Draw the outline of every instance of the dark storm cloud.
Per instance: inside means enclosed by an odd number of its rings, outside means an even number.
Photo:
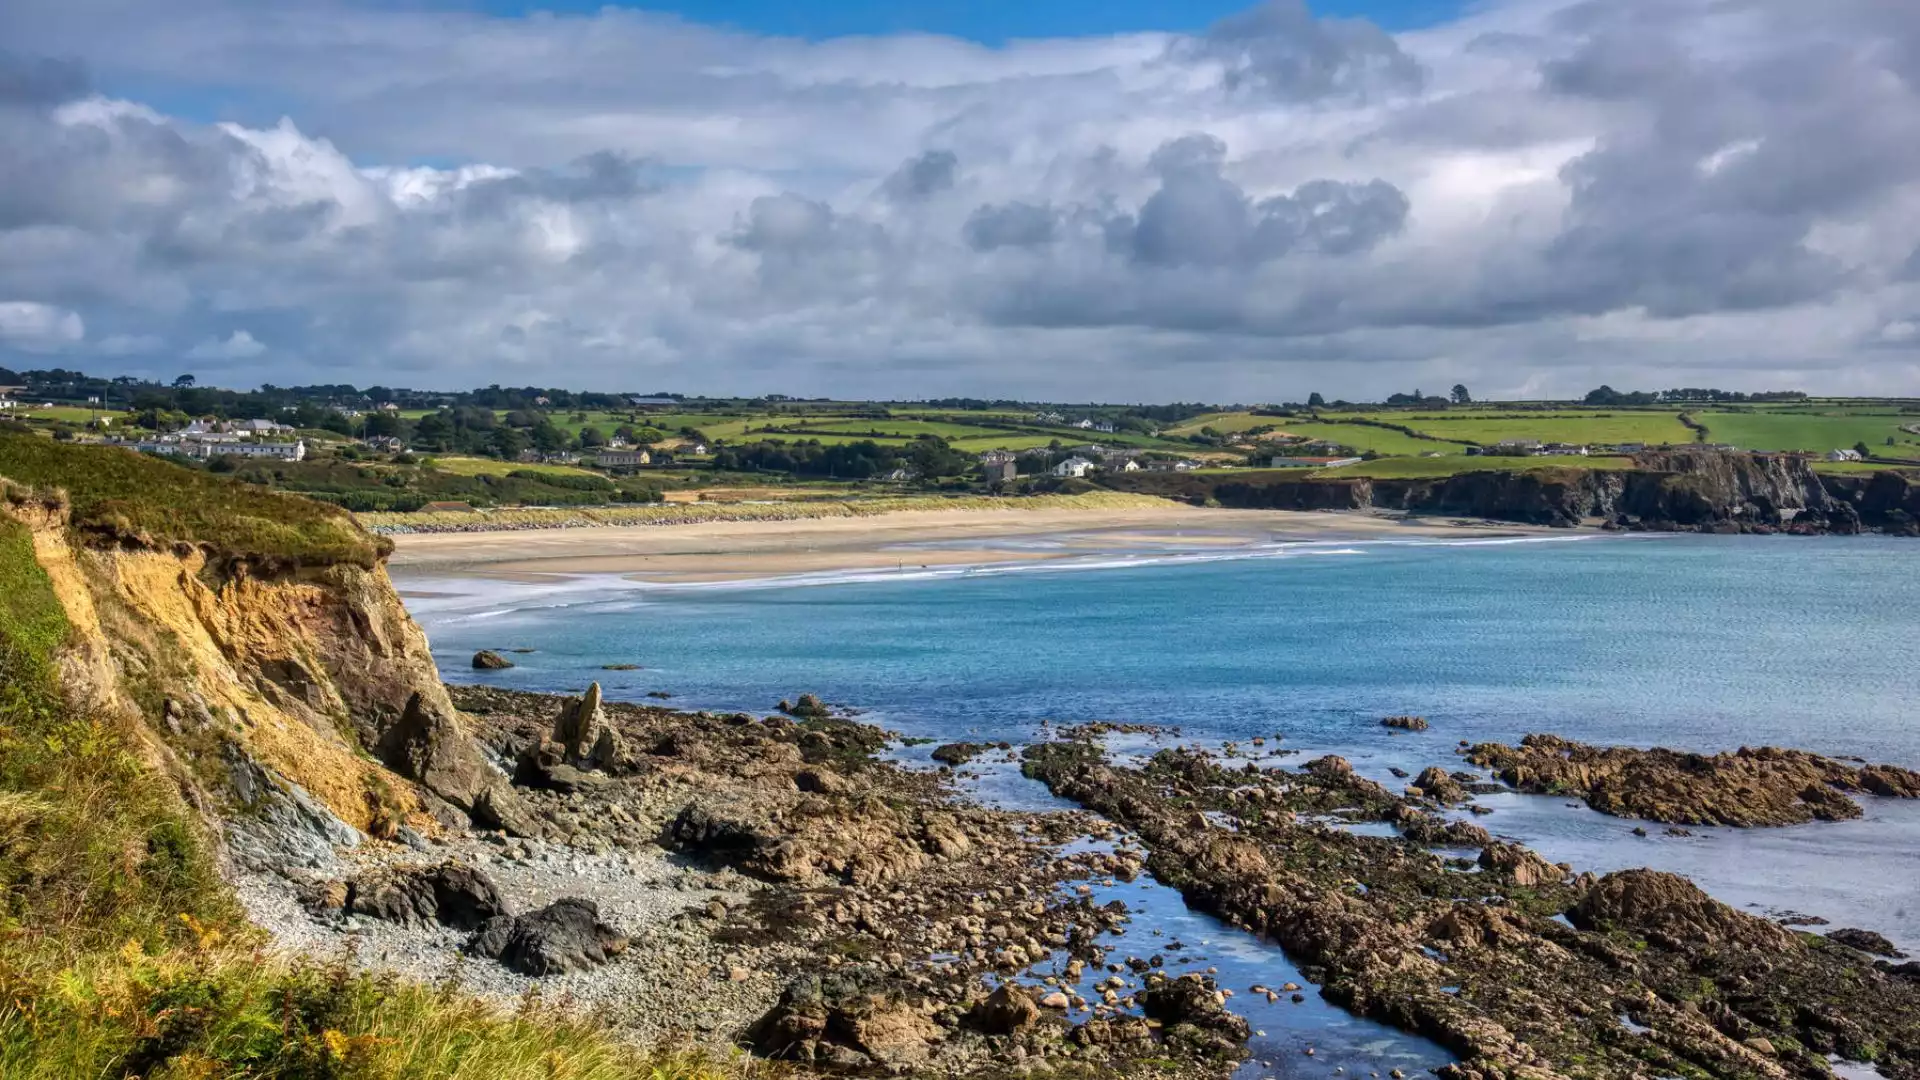
[[[76,60],[22,56],[0,48],[0,108],[12,106],[45,106],[56,105],[83,97],[89,92],[90,82],[85,66]]]
[[[1059,216],[1049,207],[1017,201],[998,205],[982,205],[972,212],[963,226],[964,238],[973,250],[985,252],[1005,247],[1033,247],[1050,243],[1058,236]]]

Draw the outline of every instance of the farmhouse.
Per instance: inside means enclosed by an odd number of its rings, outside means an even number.
[[[1858,450],[1842,448],[1830,451],[1826,456],[1826,460],[1830,462],[1855,462],[1863,460]]]
[[[1269,463],[1269,468],[1333,468],[1360,463],[1364,459],[1357,457],[1304,457],[1274,456]]]
[[[611,469],[630,469],[652,464],[652,455],[645,449],[615,450],[603,451],[596,456],[595,462],[599,467]]]
[[[1057,477],[1066,477],[1077,478],[1084,477],[1089,470],[1094,467],[1095,463],[1087,459],[1076,455],[1065,460],[1053,467],[1052,474]]]

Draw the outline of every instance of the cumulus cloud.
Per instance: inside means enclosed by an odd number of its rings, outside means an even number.
[[[187,351],[185,355],[188,359],[207,361],[235,361],[252,359],[261,356],[267,351],[265,346],[244,329],[236,329],[223,339],[210,338],[200,342]]]
[[[0,301],[0,343],[28,352],[42,352],[55,351],[79,342],[85,335],[84,322],[76,312],[41,303],[28,301]]]
[[[448,385],[532,381],[699,391],[900,394],[1277,398],[1311,387],[1352,396],[1466,380],[1479,393],[1576,393],[1596,382],[1903,389],[1920,353],[1920,8],[1863,0],[1799,7],[1766,0],[1495,0],[1450,23],[1400,35],[1271,0],[1194,35],[1144,33],[987,46],[914,34],[818,42],[759,37],[625,9],[517,20],[448,10],[182,0],[165,11],[110,0],[16,0],[0,71],[0,361],[59,352],[164,378],[185,358],[258,380],[270,341],[274,378]],[[221,123],[154,104],[217,100]],[[155,87],[152,103],[102,96],[95,86]]]

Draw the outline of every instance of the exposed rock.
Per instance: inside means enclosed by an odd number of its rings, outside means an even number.
[[[1675,949],[1697,948],[1702,945],[1738,945],[1777,952],[1800,947],[1792,933],[1769,921],[1739,912],[1708,896],[1689,880],[1671,873],[1638,869],[1612,873],[1601,878],[1568,913],[1569,920],[1582,929],[1621,930],[1647,937]]]
[[[374,749],[381,761],[402,776],[415,781],[462,810],[472,811],[481,796],[501,783],[501,778],[489,768],[479,749],[444,696],[416,692],[409,697],[399,719],[388,730]]]
[[[975,1005],[968,1015],[969,1022],[979,1030],[991,1035],[1010,1035],[1029,1027],[1041,1018],[1041,1011],[1031,992],[1016,984],[1008,983],[1000,986],[984,999]]]
[[[784,701],[780,703],[779,710],[801,719],[823,719],[830,716],[831,712],[818,696],[812,693],[802,693],[795,702],[789,703]]]
[[[748,1042],[759,1054],[776,1059],[823,1065],[911,1065],[925,1060],[942,1033],[928,1017],[872,972],[859,970],[824,975],[806,974],[789,983],[778,1003],[748,1030]]]
[[[505,902],[495,884],[483,871],[465,864],[449,862],[432,867],[394,868],[362,875],[349,882],[342,907],[350,913],[406,924],[440,923],[459,929],[478,929],[489,921],[508,914]]]
[[[1897,959],[1905,959],[1906,954],[1899,951],[1891,940],[1876,932],[1852,928],[1843,928],[1827,932],[1825,936],[1831,940],[1869,954]]]
[[[559,746],[561,762],[575,768],[589,771],[616,767],[623,760],[623,750],[619,736],[607,719],[602,704],[602,691],[596,681],[580,699],[567,701],[555,721],[551,735],[551,741]]]
[[[337,848],[358,846],[363,836],[299,786],[260,765],[236,743],[226,742],[221,745],[230,788],[242,811],[226,819],[226,834],[230,849],[238,860],[251,868],[281,874],[292,868],[330,870],[338,865]]]
[[[1458,781],[1437,766],[1429,766],[1417,776],[1409,793],[1444,803],[1453,803],[1466,801],[1468,794]]]
[[[992,748],[990,743],[956,742],[937,746],[931,753],[932,760],[957,767],[965,764],[980,754]]]
[[[1173,978],[1156,975],[1149,978],[1147,987],[1137,997],[1145,1016],[1163,1023],[1165,1040],[1199,1056],[1235,1060],[1247,1056],[1246,1044],[1251,1032],[1247,1020],[1225,1009],[1224,995],[1200,975],[1188,974]]]
[[[578,971],[602,965],[626,950],[629,939],[600,921],[598,907],[593,901],[580,898],[563,898],[537,911],[518,916],[499,916],[486,921],[468,947],[473,954],[496,959],[511,969],[535,977]]]
[[[1390,728],[1411,731],[1427,731],[1430,726],[1427,720],[1418,716],[1393,716],[1385,718],[1381,721],[1382,726]]]
[[[1515,844],[1496,841],[1484,846],[1478,861],[1480,866],[1489,871],[1507,876],[1518,886],[1528,887],[1560,882],[1567,876],[1567,868],[1549,863],[1531,850]]]
[[[1807,752],[1766,747],[1709,755],[1661,749],[1599,748],[1548,735],[1526,735],[1518,748],[1497,744],[1478,744],[1466,755],[1469,762],[1493,769],[1500,779],[1527,793],[1578,795],[1599,812],[1683,825],[1771,826],[1860,817],[1861,808],[1846,792],[1920,798],[1920,773],[1889,765],[1855,766]]]
[[[471,666],[477,670],[501,670],[514,667],[513,662],[496,652],[489,650],[482,650],[475,653],[472,659]]]

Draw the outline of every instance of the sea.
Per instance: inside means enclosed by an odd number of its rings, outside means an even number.
[[[1230,551],[1165,541],[1073,560],[918,570],[912,554],[941,545],[901,545],[896,569],[744,581],[649,586],[606,575],[528,582],[395,575],[449,679],[574,694],[596,680],[609,696],[696,709],[764,712],[806,691],[912,739],[1030,742],[1051,726],[1104,720],[1179,729],[1120,750],[1252,739],[1299,752],[1279,764],[1337,752],[1364,774],[1397,787],[1391,768],[1456,767],[1458,745],[1549,732],[1593,743],[1715,751],[1772,744],[1920,769],[1920,542],[1905,539],[1576,535],[1281,541]],[[1920,803],[1864,798],[1862,819],[1778,829],[1698,829],[1676,837],[1553,796],[1483,795],[1481,825],[1583,871],[1647,866],[1684,873],[1728,904],[1766,916],[1806,915],[1882,933],[1920,952]],[[1129,946],[1180,939],[1180,964],[1215,969],[1257,1030],[1246,1078],[1417,1073],[1448,1059],[1437,1046],[1346,1015],[1318,998],[1279,949],[1185,910],[1176,893],[1148,879],[1105,890],[1137,911]],[[989,758],[967,782],[976,797],[1015,807],[1054,804],[1010,762]],[[467,661],[479,649],[524,649],[509,671],[474,672]],[[1307,1001],[1267,1004],[1244,987],[1302,983]],[[1379,723],[1394,714],[1426,717],[1429,731],[1397,734]],[[904,762],[928,767],[926,747],[902,746]]]

